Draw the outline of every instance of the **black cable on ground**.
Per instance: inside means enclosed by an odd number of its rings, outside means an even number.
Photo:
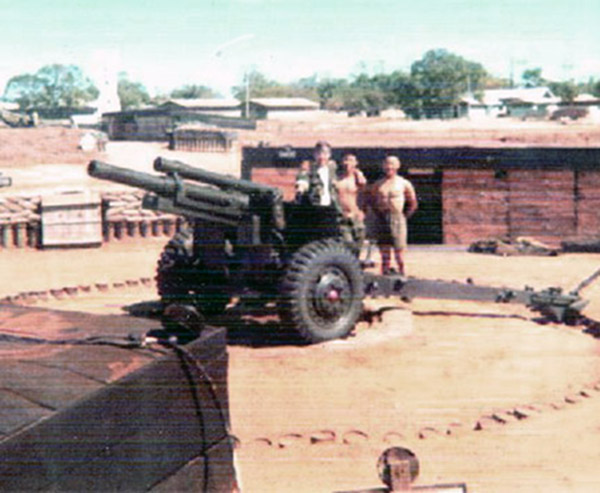
[[[224,426],[228,438],[231,436],[229,422],[217,393],[217,387],[214,381],[210,376],[205,368],[191,352],[176,342],[176,338],[168,338],[166,339],[158,339],[158,343],[173,350],[178,356],[182,364],[182,368],[188,379],[192,391],[197,414],[199,421],[203,442],[206,442],[204,417],[199,392],[200,385],[204,385],[208,391],[211,399],[219,414],[220,419]],[[204,460],[204,474],[203,491],[209,492],[209,460]],[[193,369],[199,377],[194,377],[193,372],[189,369]]]

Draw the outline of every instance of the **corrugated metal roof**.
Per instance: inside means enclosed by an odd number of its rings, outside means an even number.
[[[492,89],[484,90],[482,101],[475,100],[472,95],[465,95],[461,101],[471,105],[496,106],[501,106],[507,103],[552,104],[557,104],[561,101],[559,97],[556,97],[548,87],[537,87],[533,88]]]
[[[560,99],[553,94],[548,87],[536,87],[534,88],[493,89],[484,91],[484,95],[483,102],[487,105],[499,105],[506,101],[527,103],[536,104],[554,104],[560,102]]]
[[[17,103],[10,102],[4,101],[0,101],[0,109],[4,110],[13,111],[18,111],[19,109],[19,104]]]
[[[159,106],[174,104],[187,108],[230,108],[234,109],[240,106],[241,102],[236,99],[206,98],[185,99],[183,98],[171,98]]]
[[[292,97],[290,98],[254,98],[250,99],[251,103],[269,108],[277,108],[288,107],[317,109],[319,109],[319,104],[306,98],[298,98]]]
[[[600,102],[600,98],[588,93],[582,93],[577,96],[574,100],[575,102],[582,103],[598,103]]]

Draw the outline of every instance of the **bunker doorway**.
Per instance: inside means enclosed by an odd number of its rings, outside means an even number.
[[[409,221],[408,226],[408,242],[411,244],[443,244],[442,191],[442,172],[438,170],[416,169],[412,169],[406,177],[412,182],[415,188],[419,202],[419,208]]]

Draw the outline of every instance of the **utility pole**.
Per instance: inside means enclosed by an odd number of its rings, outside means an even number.
[[[246,34],[230,40],[223,44],[218,47],[214,53],[214,57],[221,57],[224,51],[228,50],[231,46],[250,39],[254,38],[254,34]],[[250,84],[250,75],[247,67],[244,71],[245,95],[245,102],[244,109],[246,118],[249,118],[249,106]]]
[[[250,85],[250,75],[246,69],[245,74],[245,118],[249,119],[250,116],[249,111],[249,107]]]

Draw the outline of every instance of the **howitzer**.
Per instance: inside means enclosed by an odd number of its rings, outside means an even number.
[[[337,206],[320,206],[307,203],[284,202],[279,189],[189,166],[181,162],[157,158],[153,167],[163,175],[153,175],[92,161],[87,169],[91,176],[141,188],[148,191],[142,202],[144,207],[185,216],[187,225],[167,243],[158,262],[156,278],[158,291],[164,303],[191,304],[207,315],[223,312],[232,296],[239,297],[258,292],[266,301],[276,302],[283,327],[291,328],[306,342],[318,342],[347,336],[361,315],[363,299],[368,296],[389,296],[488,301],[523,304],[563,322],[581,312],[586,303],[579,295],[579,290],[599,276],[600,272],[584,281],[576,290],[566,294],[556,288],[539,291],[528,288],[520,290],[479,286],[473,284],[410,278],[397,275],[378,275],[363,269],[369,262],[359,260],[359,249],[348,233]]]
[[[283,202],[283,193],[277,188],[210,172],[175,161],[157,158],[153,167],[164,174],[154,175],[94,161],[89,164],[88,173],[94,177],[140,188],[148,192],[143,199],[143,207],[185,216],[188,225],[177,233],[166,246],[158,262],[156,279],[159,293],[165,303],[193,303],[205,314],[220,313],[232,297],[254,290],[277,302],[285,325],[290,325],[306,340],[314,342],[344,336],[351,330],[361,313],[362,299],[362,272],[356,255],[341,241],[340,222],[336,208]],[[307,289],[318,291],[318,303],[305,295]],[[325,269],[326,275],[314,277],[315,268]]]

